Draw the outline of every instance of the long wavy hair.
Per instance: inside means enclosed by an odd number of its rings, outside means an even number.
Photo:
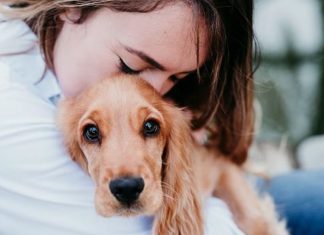
[[[192,109],[195,114],[192,121],[193,130],[209,125],[211,132],[211,136],[208,145],[216,148],[239,165],[245,161],[252,138],[254,116],[253,105],[253,90],[252,47],[254,38],[252,25],[253,5],[253,0],[177,0],[187,4],[192,8],[194,16],[197,20],[196,30],[199,30],[198,17],[203,17],[208,30],[208,49],[209,53],[207,61],[196,73],[191,75],[186,79],[181,80],[167,95],[180,105]],[[13,7],[8,13],[14,16],[25,20],[38,36],[45,60],[50,69],[53,65],[53,48],[62,24],[58,16],[69,8],[75,8],[81,10],[80,18],[74,22],[81,25],[91,13],[100,8],[105,7],[116,11],[144,13],[153,11],[175,2],[174,0],[57,0],[5,0],[3,2]],[[199,38],[197,38],[197,51],[198,49]]]

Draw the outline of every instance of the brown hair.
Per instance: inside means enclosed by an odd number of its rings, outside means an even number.
[[[253,100],[252,55],[253,32],[252,25],[253,0],[178,0],[190,5],[195,12],[202,16],[208,29],[209,45],[209,58],[196,74],[192,74],[186,79],[181,80],[167,95],[180,105],[188,107],[195,111],[195,116],[192,122],[194,130],[207,124],[213,127],[209,145],[217,148],[225,155],[229,157],[235,162],[239,164],[245,161],[250,143],[252,139],[252,130],[254,115],[252,104]],[[74,23],[82,23],[90,13],[102,7],[106,7],[117,11],[146,13],[172,3],[172,0],[80,0],[76,1],[70,0],[58,0],[54,1],[42,0],[6,0],[5,2],[13,6],[20,6],[13,13],[25,19],[37,34],[48,66],[52,68],[52,54],[55,41],[61,26],[57,16],[69,8],[80,8],[80,18]]]

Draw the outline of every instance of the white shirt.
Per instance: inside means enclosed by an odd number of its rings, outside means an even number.
[[[39,50],[36,37],[25,23],[19,20],[10,20],[0,15],[0,177],[0,235],[24,235],[29,234],[38,235],[86,235],[90,234],[115,235],[146,235],[151,234],[153,217],[138,217],[126,218],[122,217],[104,218],[96,214],[94,207],[94,185],[90,177],[83,172],[77,164],[70,159],[62,144],[60,136],[55,123],[55,115],[56,107],[52,102],[60,93],[60,89],[52,72],[46,71],[44,78],[40,82],[46,67]],[[211,198],[206,200],[204,212],[206,219],[206,234],[213,235],[239,235],[243,234],[233,222],[232,216],[224,202],[216,198]]]

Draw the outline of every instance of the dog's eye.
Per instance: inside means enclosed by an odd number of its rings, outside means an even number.
[[[90,125],[86,125],[83,131],[83,135],[85,139],[89,142],[93,143],[101,141],[100,140],[100,134],[99,130],[97,126],[93,124],[88,124]]]
[[[158,133],[159,135],[160,127],[159,123],[156,120],[152,119],[148,119],[150,120],[145,121],[143,125],[143,133],[145,137],[152,137],[157,135]]]

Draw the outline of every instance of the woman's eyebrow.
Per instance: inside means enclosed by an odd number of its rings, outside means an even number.
[[[166,70],[165,67],[148,55],[141,51],[136,50],[132,48],[126,46],[122,46],[126,49],[125,50],[132,54],[134,54],[139,57],[144,61],[154,67],[162,71],[164,71]]]

